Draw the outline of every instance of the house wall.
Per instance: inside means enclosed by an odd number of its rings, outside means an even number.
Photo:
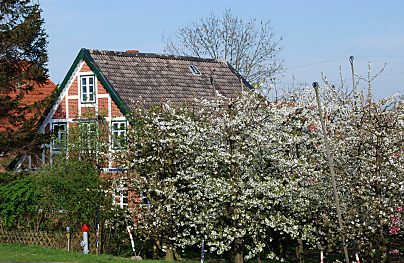
[[[111,121],[122,121],[126,119],[116,104],[111,97],[107,90],[92,71],[88,65],[83,61],[78,64],[71,77],[61,92],[57,102],[51,110],[44,123],[41,131],[44,133],[51,131],[52,127],[52,123],[67,123],[67,128],[72,127],[81,119],[94,119],[99,115],[103,117],[106,122],[109,126],[109,130],[111,130]],[[80,99],[81,94],[80,79],[81,75],[95,75],[96,91],[96,98],[94,103],[82,103]],[[111,169],[116,167],[109,158],[108,162],[101,168]],[[48,156],[50,161],[51,161],[52,156]],[[49,153],[52,155],[52,149]]]
[[[98,79],[96,75],[84,61],[81,61],[73,72],[70,79],[62,89],[56,103],[51,110],[45,120],[41,128],[41,132],[46,133],[52,132],[53,123],[67,123],[67,130],[77,127],[78,121],[92,119],[95,121],[98,115],[102,116],[109,127],[108,130],[111,131],[111,125],[113,121],[126,121],[125,117],[111,97],[108,91]],[[126,181],[126,174],[113,163],[112,158],[113,152],[112,145],[109,143],[108,156],[107,160],[100,161],[101,171],[100,176],[109,180],[114,183]],[[111,189],[114,202],[117,206],[125,207],[132,210],[139,206],[140,202],[139,194],[131,189],[125,188],[123,192],[120,187],[113,187]],[[96,86],[95,88],[96,92],[95,102],[91,103],[82,103],[81,98],[80,75],[94,75]],[[52,145],[48,145],[43,152],[43,160],[47,160],[51,163],[53,156]],[[107,140],[112,141],[111,134]]]

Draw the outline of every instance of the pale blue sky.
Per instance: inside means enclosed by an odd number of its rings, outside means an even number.
[[[172,33],[180,26],[186,25],[197,19],[206,17],[213,12],[219,15],[227,8],[231,8],[234,15],[239,16],[246,20],[253,18],[260,20],[271,19],[276,35],[283,38],[281,42],[284,49],[281,54],[288,69],[280,79],[280,87],[287,87],[294,81],[310,84],[314,81],[321,81],[321,72],[325,73],[329,80],[338,80],[340,64],[349,86],[351,79],[348,57],[353,55],[358,73],[365,75],[367,71],[367,63],[371,59],[374,73],[386,62],[386,69],[374,83],[374,93],[379,98],[399,92],[404,94],[404,1],[372,1],[353,1],[322,1],[252,0],[248,1],[234,0],[173,0],[169,1],[159,0],[138,1],[131,0],[40,0],[49,42],[49,66],[51,79],[58,84],[62,81],[72,62],[82,47],[95,49],[118,50],[138,49],[142,52],[162,53],[164,46],[162,35]]]

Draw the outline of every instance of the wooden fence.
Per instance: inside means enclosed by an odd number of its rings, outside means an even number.
[[[40,231],[24,230],[15,230],[15,231],[0,229],[0,243],[23,244],[38,245],[46,247],[65,249],[67,250],[67,238],[66,233],[56,232],[51,232],[49,233]],[[71,233],[70,250],[73,251],[82,251],[82,248],[80,244],[82,240],[82,233],[80,232],[78,233]],[[96,249],[95,240],[95,235],[89,235],[89,247],[90,253],[95,253]]]

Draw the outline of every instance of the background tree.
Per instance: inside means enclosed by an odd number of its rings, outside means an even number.
[[[209,17],[194,22],[190,25],[179,28],[175,35],[175,39],[168,38],[164,40],[166,45],[165,51],[171,54],[203,57],[226,60],[231,65],[244,77],[252,83],[261,83],[283,71],[284,67],[283,60],[278,56],[282,48],[280,44],[281,39],[276,38],[272,27],[270,21],[261,21],[257,22],[254,18],[247,21],[233,15],[230,9],[226,9],[222,16],[219,17],[212,13]]]
[[[0,2],[0,109],[0,122],[2,126],[23,127],[19,130],[19,134],[13,134],[12,130],[0,133],[0,151],[16,149],[30,141],[32,141],[35,130],[32,120],[27,118],[27,112],[32,112],[38,109],[39,105],[23,105],[21,102],[25,94],[31,90],[34,84],[44,84],[47,80],[47,73],[46,64],[48,59],[46,34],[43,27],[44,21],[41,17],[41,11],[39,5],[36,1],[26,0],[4,0]]]
[[[404,139],[404,106],[402,98],[395,96],[375,101],[369,89],[367,96],[363,94],[356,96],[335,93],[335,89],[326,83],[331,95],[327,112],[332,142],[333,143],[336,169],[344,213],[346,234],[348,239],[356,242],[356,249],[362,252],[362,256],[370,256],[374,262],[385,262],[388,258],[388,252],[392,245],[390,237],[393,233],[389,229],[393,217],[402,218],[401,210],[403,197],[404,167],[403,159]]]
[[[359,77],[366,82],[367,89],[359,89],[358,82],[355,86],[356,90],[346,90],[343,80],[340,85],[333,85],[324,77],[325,84],[322,91],[322,98],[324,106],[324,116],[333,153],[338,190],[341,200],[342,215],[344,223],[343,230],[347,243],[360,253],[361,257],[377,262],[383,262],[389,259],[388,251],[397,246],[392,237],[401,234],[399,225],[402,219],[403,181],[403,162],[402,153],[404,148],[403,133],[403,97],[397,96],[376,100],[372,97],[371,83],[374,78],[370,73],[369,69],[368,78]],[[314,168],[321,173],[308,175],[307,180],[318,184],[317,195],[325,201],[323,208],[319,210],[318,231],[323,238],[319,238],[321,248],[328,251],[341,248],[341,237],[336,217],[336,209],[331,192],[328,166],[324,162],[324,155],[318,155]],[[305,100],[307,107],[315,108],[312,91],[305,94],[301,93],[293,97]],[[321,143],[317,146],[321,153],[326,152]],[[396,254],[401,252],[396,248]],[[315,125],[313,129],[320,128]]]

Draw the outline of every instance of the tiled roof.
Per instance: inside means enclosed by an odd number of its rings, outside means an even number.
[[[35,103],[46,103],[50,104],[51,100],[44,100],[48,97],[50,97],[55,90],[56,86],[50,79],[44,84],[39,84],[35,83],[32,87],[32,90],[25,94],[24,95],[20,102],[21,106],[34,106]],[[26,119],[29,119],[33,117],[37,118],[36,123],[41,117],[41,116],[49,105],[39,105],[33,109],[26,112]],[[0,131],[4,131],[7,129],[16,130],[20,128],[13,125],[6,119],[3,119],[0,127]],[[14,93],[4,94],[0,94],[0,96],[9,96],[14,99],[18,93],[16,92]]]
[[[214,99],[217,92],[226,97],[232,98],[239,94],[243,87],[249,87],[249,84],[240,76],[225,62],[212,59],[205,59],[190,57],[167,56],[147,53],[131,52],[102,51],[98,50],[87,50],[95,65],[111,86],[115,90],[122,101],[131,109],[135,108],[138,102],[143,101],[148,105],[156,104],[168,100],[174,104],[190,102],[195,98],[201,98]],[[192,73],[190,66],[196,66],[201,74]]]

